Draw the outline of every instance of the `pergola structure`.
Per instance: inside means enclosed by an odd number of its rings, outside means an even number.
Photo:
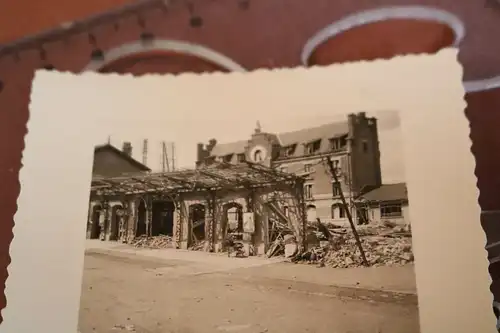
[[[208,218],[207,222],[208,240],[213,238],[214,223],[217,223],[214,211],[216,203],[215,198],[223,198],[231,193],[238,195],[238,193],[257,193],[276,203],[275,197],[287,193],[292,197],[298,208],[297,214],[298,220],[293,221],[293,229],[299,239],[303,240],[302,233],[305,229],[306,218],[303,188],[305,179],[300,176],[275,170],[261,165],[247,162],[238,164],[219,162],[211,165],[193,169],[169,172],[147,173],[137,173],[115,177],[94,177],[91,186],[91,198],[104,202],[115,200],[120,200],[124,202],[135,197],[147,198],[147,203],[151,200],[169,198],[174,204],[179,213],[176,215],[177,221],[175,229],[176,243],[181,244],[182,224],[186,222],[181,218],[181,204],[193,197],[203,197],[208,198]],[[104,219],[108,221],[109,217],[107,212]],[[148,214],[149,221],[152,214]]]
[[[155,193],[173,194],[227,190],[254,189],[264,188],[282,185],[295,186],[303,185],[304,178],[299,176],[283,172],[248,162],[236,165],[220,162],[203,168],[162,173],[141,173],[117,177],[93,177],[91,189],[92,193],[99,196],[118,195],[125,195]]]

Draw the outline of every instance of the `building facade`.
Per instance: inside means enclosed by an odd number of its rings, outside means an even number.
[[[197,158],[197,167],[218,162],[223,162],[235,164],[248,162],[261,164],[271,168],[305,177],[304,193],[307,207],[307,218],[310,222],[319,218],[324,222],[344,224],[348,222],[345,210],[341,203],[340,190],[351,204],[359,195],[382,185],[377,119],[369,116],[362,112],[357,114],[351,114],[343,121],[286,133],[273,134],[264,132],[258,127],[249,139],[236,142],[219,144],[216,140],[212,140],[206,145],[198,143]],[[332,160],[339,182],[335,183],[325,159]],[[351,208],[351,212],[356,219],[356,210]]]

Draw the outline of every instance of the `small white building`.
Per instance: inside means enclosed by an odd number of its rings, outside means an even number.
[[[409,206],[406,183],[396,183],[394,184],[385,184],[362,195],[357,199],[358,207],[364,214],[369,223],[383,223],[385,220],[402,226],[410,225],[409,212]]]

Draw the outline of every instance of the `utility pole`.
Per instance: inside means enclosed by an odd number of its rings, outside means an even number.
[[[342,190],[340,190],[340,196],[342,203],[350,224],[353,234],[355,238],[356,244],[360,252],[363,263],[365,266],[369,266],[367,259],[358,234],[353,220],[350,208],[347,202]],[[327,156],[326,161],[335,184],[340,184],[337,174],[337,171],[333,164],[332,160]]]
[[[147,166],[147,162],[148,148],[148,139],[144,139],[143,144],[143,148],[142,163]]]
[[[162,141],[162,172],[170,172],[170,168],[167,149],[166,146],[166,142],[164,141]]]
[[[175,171],[175,144],[173,141],[171,144],[172,158],[171,156],[172,160],[172,171]]]

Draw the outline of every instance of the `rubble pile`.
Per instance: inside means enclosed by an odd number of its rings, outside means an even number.
[[[137,237],[132,240],[131,245],[138,248],[161,249],[169,248],[173,248],[173,242],[172,237],[164,235],[157,236],[149,236],[151,237],[141,236]]]
[[[357,229],[366,258],[370,266],[382,266],[403,265],[414,261],[412,250],[411,233],[404,228],[385,224],[385,225],[358,226]],[[363,263],[360,252],[356,244],[354,235],[350,228],[328,228],[331,236],[328,241],[324,234],[315,231],[319,244],[313,246],[309,245],[309,250],[294,258],[293,261],[298,262],[304,262],[312,264],[316,264],[320,267],[326,266],[336,268],[362,267]]]
[[[194,251],[203,251],[205,247],[205,243],[201,241],[199,242],[195,242],[191,247],[190,245],[189,250]]]

